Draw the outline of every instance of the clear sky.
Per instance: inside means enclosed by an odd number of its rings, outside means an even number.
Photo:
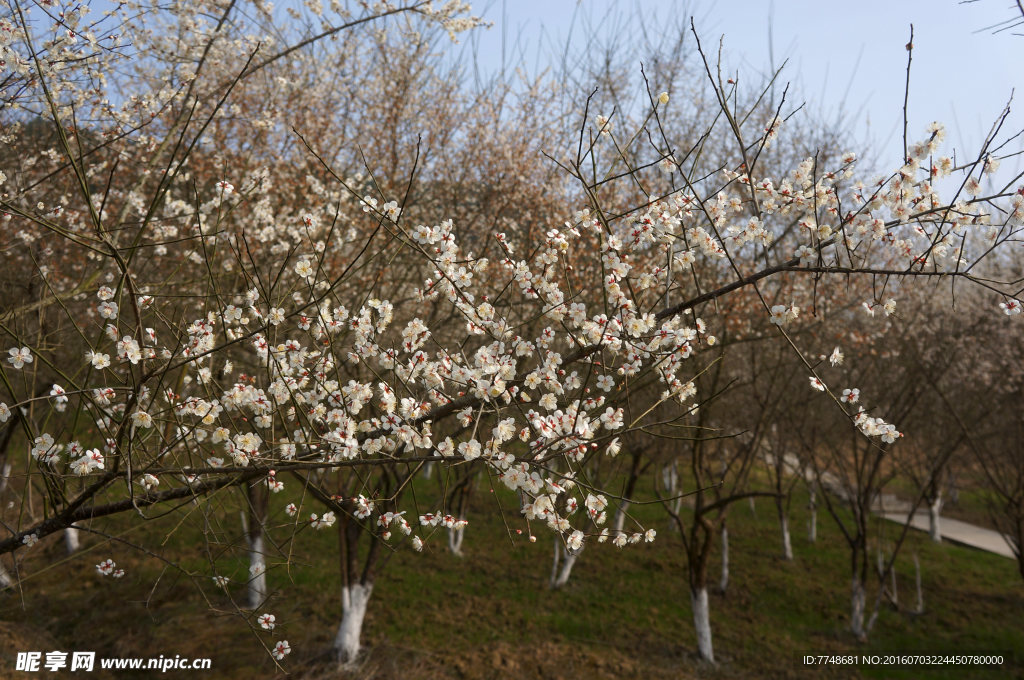
[[[946,123],[949,142],[961,150],[975,151],[1016,88],[1009,128],[1016,130],[1024,127],[1024,69],[1024,25],[997,33],[991,26],[1020,15],[1013,0],[862,0],[853,3],[834,0],[693,0],[475,0],[473,9],[495,25],[471,39],[482,71],[501,68],[503,45],[506,65],[515,66],[524,54],[531,70],[560,55],[569,36],[577,47],[596,25],[599,32],[622,31],[623,17],[635,12],[643,12],[650,28],[693,16],[703,43],[714,45],[724,36],[724,64],[759,83],[761,74],[788,59],[783,76],[812,110],[835,116],[841,110],[850,119],[857,137],[870,141],[887,167],[897,165],[902,151],[902,114],[910,23],[914,24],[914,48],[910,90],[908,138],[917,140],[932,119]]]

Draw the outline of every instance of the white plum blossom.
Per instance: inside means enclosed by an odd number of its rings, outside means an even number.
[[[28,347],[23,346],[19,348],[15,347],[8,350],[9,356],[7,360],[15,369],[20,369],[26,364],[31,363],[34,359],[33,355]]]
[[[282,660],[291,652],[291,648],[287,640],[283,640],[276,643],[272,651],[274,658],[278,660]]]
[[[1015,299],[1010,299],[1005,302],[998,303],[1001,309],[1002,309],[1005,315],[1009,316],[1021,313],[1022,303]]]

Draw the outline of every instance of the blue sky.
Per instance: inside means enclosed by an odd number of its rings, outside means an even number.
[[[501,69],[503,43],[506,66],[517,64],[516,45],[532,70],[561,52],[569,35],[577,46],[595,25],[599,33],[620,30],[625,16],[640,11],[653,27],[693,16],[703,43],[714,45],[724,36],[724,64],[757,82],[773,61],[777,65],[788,59],[782,80],[792,82],[800,99],[813,109],[833,116],[841,110],[851,119],[857,138],[870,141],[886,166],[898,163],[902,147],[902,111],[910,24],[914,23],[914,50],[909,103],[909,139],[920,138],[927,123],[939,119],[947,125],[948,141],[961,150],[975,150],[1016,88],[1013,110],[1024,106],[1024,26],[995,34],[987,27],[1020,14],[1012,0],[980,0],[968,3],[951,0],[863,0],[855,3],[824,0],[698,0],[687,2],[676,0],[475,0],[473,9],[495,25],[471,39],[481,71]],[[1024,128],[1024,115],[1015,110],[1009,122],[1011,130]]]

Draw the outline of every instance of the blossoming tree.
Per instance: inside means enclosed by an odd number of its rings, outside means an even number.
[[[976,276],[974,262],[1013,243],[1024,205],[1013,187],[986,195],[977,179],[989,156],[961,168],[938,155],[942,128],[935,125],[890,178],[857,181],[852,155],[821,166],[812,156],[772,179],[761,173],[761,155],[785,143],[785,102],[754,115],[737,107],[733,84],[706,68],[729,147],[679,149],[670,142],[662,121],[673,115],[668,92],[651,95],[642,115],[583,110],[573,148],[545,166],[560,177],[555,203],[525,222],[503,214],[504,229],[464,229],[428,189],[459,191],[473,183],[409,140],[417,118],[451,111],[433,100],[398,116],[393,81],[361,80],[359,56],[367,47],[387,51],[389,29],[410,37],[437,26],[453,35],[478,25],[461,2],[308,3],[306,9],[220,3],[126,3],[96,20],[79,4],[48,2],[30,8],[14,2],[0,22],[3,58],[3,135],[14,142],[32,124],[52,130],[53,146],[6,159],[0,179],[4,256],[29,279],[0,322],[9,349],[0,371],[0,418],[28,453],[13,479],[25,490],[24,511],[7,517],[0,547],[17,574],[18,557],[46,536],[115,515],[144,519],[195,503],[215,513],[211,499],[228,488],[242,490],[254,510],[249,525],[254,611],[241,613],[256,631],[275,630],[260,580],[274,554],[259,527],[268,512],[287,515],[291,533],[339,526],[342,605],[336,647],[339,660],[351,664],[359,653],[362,624],[382,555],[440,542],[437,533],[466,526],[445,507],[421,507],[408,493],[428,462],[445,469],[481,466],[521,499],[515,535],[529,541],[549,529],[569,551],[609,539],[617,547],[656,539],[650,526],[607,529],[610,484],[590,478],[588,462],[619,453],[622,438],[673,425],[700,426],[698,378],[712,363],[714,305],[748,289],[783,341],[798,305],[769,306],[765,291],[784,275],[810,280],[835,276],[947,277],[980,284],[1015,305],[1012,287]],[[877,448],[899,436],[884,419],[847,405],[801,353],[812,386],[847,425]],[[363,151],[344,130],[380,116],[380,148]],[[707,610],[694,581],[700,653],[713,660]],[[932,177],[957,172],[966,177],[952,202],[939,200]],[[295,481],[309,506],[274,507],[273,495]],[[323,124],[315,105],[348,107],[352,115]],[[228,582],[212,558],[206,575],[229,595]],[[279,661],[292,649],[285,639],[265,645]],[[96,566],[103,576],[124,575],[112,558]],[[400,101],[415,102],[420,81],[410,80]],[[339,90],[333,71],[355,75]],[[316,51],[351,34],[336,52]],[[467,143],[439,133],[436,145]],[[335,148],[333,133],[353,146]]]

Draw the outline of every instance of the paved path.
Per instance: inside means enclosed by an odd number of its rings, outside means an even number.
[[[939,527],[942,538],[951,542],[982,550],[1013,559],[1015,556],[1008,538],[996,531],[942,516]],[[910,504],[889,494],[884,494],[881,502],[872,509],[874,513],[886,519],[901,524],[905,523],[910,509]],[[926,532],[930,531],[930,523],[927,511],[918,510],[911,519],[911,527]]]
[[[996,531],[942,516],[940,520],[940,534],[944,540],[989,552],[1009,558],[1014,559],[1015,557],[1008,538]],[[880,500],[873,509],[874,513],[886,519],[904,525],[911,507],[909,503],[890,494],[883,494]],[[911,520],[911,528],[927,532],[930,528],[927,510],[918,510]],[[797,474],[800,470],[800,461],[789,453],[784,459],[787,471]],[[835,493],[841,488],[836,477],[826,471],[821,481]],[[813,480],[813,472],[809,470],[806,472],[808,480]],[[770,453],[765,459],[770,463],[771,459]]]

